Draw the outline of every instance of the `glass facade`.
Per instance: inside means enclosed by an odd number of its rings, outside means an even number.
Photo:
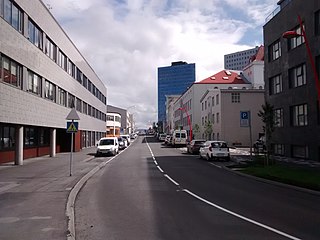
[[[191,84],[195,82],[195,63],[189,64],[183,62],[178,62],[176,63],[172,63],[172,65],[167,67],[162,67],[158,68],[158,122],[166,122],[166,105],[165,107],[166,99],[166,95],[178,95],[183,93]]]

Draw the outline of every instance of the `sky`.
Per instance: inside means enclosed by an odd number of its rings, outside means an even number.
[[[107,86],[107,104],[126,109],[133,114],[137,128],[146,128],[157,121],[157,67],[171,66],[171,62],[182,61],[196,64],[196,81],[200,81],[224,69],[224,55],[227,54],[252,48],[263,44],[263,27],[266,17],[277,7],[276,3],[280,0],[42,0],[67,34],[74,43],[101,80]]]

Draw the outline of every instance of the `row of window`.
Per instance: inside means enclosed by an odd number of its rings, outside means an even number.
[[[219,105],[219,94],[216,94],[216,96],[212,96],[211,99],[211,105],[212,107],[216,105]],[[202,111],[207,110],[207,108],[210,108],[210,102],[209,100],[205,100],[201,105]]]
[[[212,115],[211,119],[209,115],[207,116],[202,117],[202,126],[203,126],[208,123],[213,125],[213,124],[217,123],[217,125],[220,121],[220,113],[215,113],[217,114],[212,114]]]
[[[306,68],[306,64],[304,63],[289,69],[288,79],[289,81],[289,88],[294,88],[302,86],[307,84]],[[277,74],[279,75],[274,76],[269,79],[269,94],[271,95],[278,94],[282,92],[283,92],[283,81],[282,74]]]
[[[302,104],[300,105],[291,106],[290,109],[290,125],[293,126],[307,126],[308,124],[308,108],[307,104]],[[283,127],[284,125],[284,118],[283,109],[281,108],[277,109],[275,109],[274,112],[273,117],[274,115],[274,123],[275,127]]]
[[[70,75],[81,84],[90,92],[101,101],[106,105],[106,98],[90,80],[82,73],[80,69],[76,67],[74,63],[62,52],[52,40],[47,37],[44,38],[43,31],[28,17],[28,38],[30,42],[43,51],[49,57]],[[9,0],[0,0],[0,16],[2,17],[18,31],[23,34],[23,16],[24,12],[13,1]],[[45,42],[43,47],[44,40]]]
[[[87,115],[94,117],[103,121],[106,121],[106,114],[102,112],[78,98],[67,92],[63,89],[57,86],[45,78],[44,83],[41,76],[35,73],[28,69],[28,76],[26,90],[31,93],[41,96],[47,99],[63,106],[71,108],[75,107],[77,111],[81,112]],[[22,66],[13,60],[5,56],[0,54],[0,81],[2,81],[22,89]],[[45,91],[42,94],[42,88]]]
[[[290,30],[297,32],[297,36],[289,39],[287,39],[287,46],[288,50],[291,50],[299,46],[305,42],[305,39],[304,39],[302,30],[300,25]],[[277,59],[281,57],[281,43],[280,39],[277,39],[276,41],[271,44],[268,48],[269,56],[269,62]],[[318,10],[314,15],[314,25],[315,27],[314,32],[316,36],[320,36],[320,10]],[[302,24],[304,30],[305,30],[305,26],[306,25]]]
[[[291,156],[295,158],[299,158],[308,159],[309,157],[309,155],[308,146],[302,145],[292,145],[290,146],[291,150]],[[285,146],[284,144],[280,144],[276,143],[278,144],[272,144],[272,148],[275,155],[284,156],[285,154]]]
[[[108,115],[107,116],[107,121],[110,121],[121,122],[121,117],[120,116]]]

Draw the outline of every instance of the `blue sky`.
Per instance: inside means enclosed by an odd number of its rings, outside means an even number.
[[[266,18],[277,6],[278,0],[43,0],[44,4],[49,5],[51,12],[107,87],[107,103],[124,109],[135,104],[136,108],[130,108],[130,112],[133,113],[138,127],[145,127],[157,119],[157,67],[170,66],[173,61],[183,61],[196,64],[196,82],[223,70],[223,55],[247,49],[263,44],[262,29]]]

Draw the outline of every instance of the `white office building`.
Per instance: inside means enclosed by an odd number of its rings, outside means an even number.
[[[45,6],[41,0],[0,0],[0,118],[0,163],[15,161],[16,164],[23,164],[23,159],[45,155],[54,156],[57,152],[70,151],[71,140],[70,133],[66,133],[67,122],[66,117],[74,106],[80,119],[74,140],[75,152],[83,148],[93,146],[100,137],[105,135],[106,129],[106,87],[88,63]]]

